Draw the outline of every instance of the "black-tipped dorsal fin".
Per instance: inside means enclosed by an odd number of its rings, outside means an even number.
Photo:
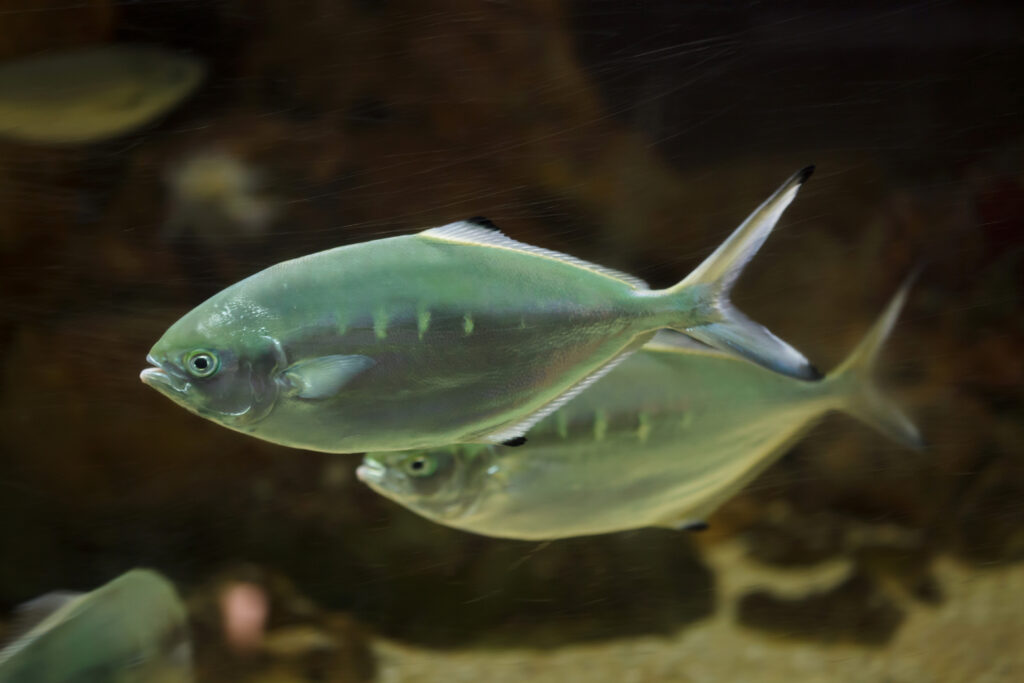
[[[625,282],[636,289],[645,290],[649,288],[646,282],[629,274],[582,260],[575,257],[552,250],[534,246],[511,239],[499,231],[490,220],[480,217],[469,219],[422,231],[420,235],[430,238],[453,242],[513,250],[559,261]]]
[[[466,220],[466,222],[477,226],[483,229],[491,230],[497,232],[501,232],[497,225],[496,225],[488,218],[481,216],[476,216]]]

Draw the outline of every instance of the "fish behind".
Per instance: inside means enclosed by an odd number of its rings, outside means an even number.
[[[178,320],[152,348],[140,379],[192,412],[230,428],[282,445],[328,452],[356,452],[436,447],[456,443],[515,443],[539,420],[563,405],[653,337],[660,328],[675,328],[703,342],[797,377],[814,377],[816,372],[799,352],[744,316],[729,301],[730,288],[812,171],[809,167],[794,175],[751,215],[699,267],[676,286],[655,292],[636,278],[562,254],[516,242],[478,220],[460,222],[414,234],[341,247],[278,264],[223,290]]]
[[[29,57],[0,64],[0,136],[27,142],[49,144],[84,144],[98,142],[134,131],[167,112],[191,94],[205,77],[205,66],[198,59],[151,45],[118,44],[96,46]]]
[[[574,401],[537,425],[522,448],[463,444],[429,451],[368,454],[356,473],[361,480],[382,495],[435,522],[484,535],[516,539],[541,540],[598,534],[652,526],[698,529],[705,526],[708,515],[771,464],[826,413],[833,410],[848,412],[901,444],[917,449],[921,443],[917,429],[877,388],[870,376],[876,357],[906,298],[908,281],[846,361],[821,381],[801,381],[705,348],[697,348],[677,333],[664,332]]]
[[[137,569],[128,572],[88,594],[60,593],[46,595],[22,607],[23,615],[36,621],[27,631],[0,650],[0,683],[26,683],[31,681],[55,683],[188,683],[193,680],[190,642],[185,609],[170,583],[154,571]]]

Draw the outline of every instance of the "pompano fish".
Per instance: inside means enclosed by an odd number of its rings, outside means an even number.
[[[727,295],[741,269],[759,248],[812,169],[796,173],[687,278],[668,290],[652,291],[636,278],[555,252],[523,244],[472,221],[329,250],[275,265],[218,293],[176,322],[152,348],[142,380],[189,410],[228,427],[278,444],[328,452],[392,450],[475,442],[496,443],[519,440],[532,425],[562,405],[652,337],[658,329],[669,327],[800,378],[816,373],[803,356],[731,306]]]
[[[204,77],[205,67],[197,59],[154,46],[121,44],[97,46],[41,55],[0,64],[0,136],[29,142],[59,144],[78,144],[96,142],[131,132],[170,110],[194,91]]]
[[[906,295],[906,284],[848,359],[822,381],[800,381],[689,343],[678,333],[663,332],[577,399],[535,426],[526,445],[515,449],[498,446],[462,445],[427,451],[368,454],[356,472],[360,479],[382,495],[437,523],[489,536],[534,540],[590,535],[650,526],[701,529],[708,515],[774,461],[827,411],[840,410],[854,415],[899,442],[915,448],[921,443],[916,427],[875,387],[869,376],[878,351],[895,322]]]
[[[26,633],[0,650],[0,683],[25,683],[31,681],[59,683],[186,683],[192,680],[191,646],[188,634],[185,609],[172,586],[156,572],[136,569],[126,573],[94,591],[84,594],[70,593],[50,594],[25,605],[22,611],[39,620]]]

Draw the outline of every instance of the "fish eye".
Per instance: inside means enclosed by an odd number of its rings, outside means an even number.
[[[202,349],[198,349],[187,354],[185,361],[185,365],[188,372],[195,377],[200,378],[204,378],[212,376],[219,369],[219,362],[216,356],[213,352]]]
[[[409,475],[415,477],[428,477],[436,472],[438,466],[437,459],[426,455],[421,455],[406,461],[405,468]]]

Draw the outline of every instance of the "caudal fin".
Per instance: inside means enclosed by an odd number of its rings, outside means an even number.
[[[851,414],[892,439],[911,448],[920,449],[925,445],[917,428],[898,406],[882,393],[873,378],[873,370],[878,356],[900,313],[917,272],[908,277],[869,331],[844,361],[826,377],[825,382],[831,384],[838,399],[840,409]]]
[[[735,353],[777,372],[803,379],[817,379],[822,376],[801,353],[735,308],[729,298],[731,290],[740,273],[764,242],[803,184],[813,172],[815,166],[808,166],[795,174],[758,208],[708,257],[680,283],[669,289],[667,293],[680,296],[680,305],[705,311],[709,322],[695,326],[674,328],[708,345]]]

